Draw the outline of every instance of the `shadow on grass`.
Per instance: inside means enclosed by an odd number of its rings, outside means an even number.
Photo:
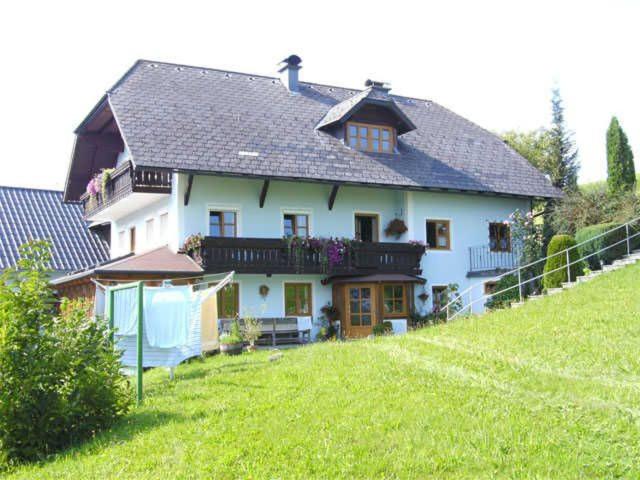
[[[211,365],[210,367],[203,365],[185,372],[180,372],[175,375],[178,380],[187,380],[201,379],[205,377],[214,377],[218,375],[225,375],[245,372],[250,371],[258,371],[266,368],[272,363],[266,360],[250,360],[242,362],[219,365]]]
[[[90,438],[79,439],[68,447],[49,455],[45,458],[38,460],[13,463],[9,465],[0,464],[0,476],[13,472],[22,467],[44,467],[62,457],[89,454],[95,449],[101,449],[124,442],[128,442],[141,433],[164,425],[168,423],[183,423],[194,420],[189,416],[175,413],[163,412],[136,411],[134,406],[132,412],[115,422],[112,426]]]

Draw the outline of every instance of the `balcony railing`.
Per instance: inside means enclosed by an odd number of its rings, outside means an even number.
[[[521,249],[513,244],[508,251],[500,251],[492,250],[488,244],[479,246],[469,247],[469,257],[470,263],[469,274],[498,273],[511,270],[518,267],[521,255]]]
[[[112,172],[103,192],[99,191],[95,196],[90,196],[87,192],[80,197],[83,205],[85,217],[92,216],[110,206],[130,194],[135,192],[146,193],[158,193],[167,194],[171,192],[171,172],[145,169],[141,168],[134,168],[130,162],[127,162]]]
[[[204,269],[208,272],[221,272],[233,270],[237,273],[286,274],[298,273],[339,275],[385,273],[421,274],[420,261],[425,251],[425,246],[406,243],[378,243],[356,242],[351,243],[341,262],[329,266],[321,253],[305,250],[301,252],[290,249],[286,241],[282,239],[256,238],[233,238],[205,237],[202,243],[201,253]]]

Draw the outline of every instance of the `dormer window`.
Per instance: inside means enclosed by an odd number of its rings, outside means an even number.
[[[363,151],[381,153],[392,153],[395,145],[395,129],[386,126],[353,122],[347,122],[346,128],[347,136],[347,144],[352,148]]]

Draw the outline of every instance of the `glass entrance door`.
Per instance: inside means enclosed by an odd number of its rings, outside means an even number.
[[[375,290],[374,285],[368,284],[359,284],[357,285],[351,285],[347,286],[347,315],[345,329],[345,333],[347,337],[364,337],[370,335],[373,327],[377,322],[376,313]]]

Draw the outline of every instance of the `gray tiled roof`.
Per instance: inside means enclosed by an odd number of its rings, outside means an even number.
[[[30,239],[50,239],[52,243],[52,269],[58,271],[68,271],[80,269],[109,259],[108,245],[96,234],[88,229],[82,215],[82,206],[78,204],[62,204],[62,192],[56,191],[0,186],[0,270],[15,265],[18,259],[18,247]]]
[[[360,91],[301,82],[300,94],[292,94],[275,78],[145,61],[139,61],[108,94],[108,99],[136,165],[188,171],[365,184],[396,187],[457,190],[537,197],[554,197],[560,194],[543,175],[496,136],[434,102],[392,95],[392,99],[417,128],[399,137],[398,154],[372,154],[349,149],[341,140],[315,128],[334,106],[353,97],[363,95]],[[257,152],[258,155],[244,155],[239,152]]]

